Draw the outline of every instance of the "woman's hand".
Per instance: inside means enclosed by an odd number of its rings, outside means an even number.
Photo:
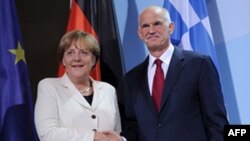
[[[104,131],[102,132],[95,132],[94,141],[123,141],[120,135],[117,133],[113,131]]]
[[[102,133],[106,135],[106,136],[109,140],[110,141],[123,141],[123,140],[119,134],[113,131],[103,131]]]
[[[94,137],[94,141],[112,141],[108,139],[107,135],[104,134],[100,132],[95,132]]]

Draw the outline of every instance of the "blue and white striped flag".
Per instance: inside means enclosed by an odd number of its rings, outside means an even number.
[[[193,50],[199,52],[203,54],[210,55],[213,61],[217,67],[218,69],[218,64],[216,55],[214,45],[211,29],[208,14],[206,5],[205,0],[165,0],[163,6],[164,8],[168,9],[169,12],[172,20],[175,24],[175,28],[174,32],[171,37],[171,41],[175,46],[180,47],[186,50]]]

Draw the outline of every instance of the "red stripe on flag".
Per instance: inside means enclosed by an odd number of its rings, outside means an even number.
[[[70,13],[67,29],[67,32],[72,30],[76,30],[78,29],[83,31],[86,32],[91,33],[98,41],[97,35],[95,31],[84,14],[79,6],[76,2],[75,0],[73,0],[73,1]],[[101,80],[100,61],[98,61],[95,68],[92,71],[90,75],[95,79],[97,80]],[[60,63],[58,70],[58,76],[62,76],[64,74],[65,70],[64,66]]]

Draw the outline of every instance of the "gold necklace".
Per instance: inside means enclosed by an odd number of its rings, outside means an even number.
[[[83,94],[89,93],[90,89],[90,87],[89,87],[87,88],[85,89],[87,90],[79,90],[80,93]]]

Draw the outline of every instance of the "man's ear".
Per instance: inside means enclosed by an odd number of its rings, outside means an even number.
[[[143,40],[142,33],[141,35],[141,30],[142,29],[138,28],[137,33],[140,39]]]
[[[169,34],[172,34],[174,31],[175,26],[173,22],[171,22],[168,27],[169,31]]]

